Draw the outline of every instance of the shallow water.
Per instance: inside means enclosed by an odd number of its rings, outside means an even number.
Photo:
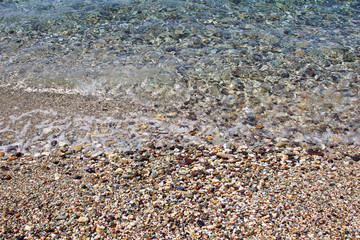
[[[178,119],[210,125],[217,121],[218,129],[213,131],[201,130],[202,134],[224,134],[218,141],[235,136],[260,136],[274,139],[287,138],[329,145],[334,138],[346,144],[359,144],[359,114],[360,5],[358,1],[175,1],[7,1],[0,2],[0,15],[1,87],[32,92],[78,93],[115,101],[119,98],[155,110],[152,116],[140,110],[139,116],[154,117],[161,113],[177,112]],[[95,114],[80,115],[69,108],[69,115],[74,115],[70,120],[62,115],[53,115],[54,120],[38,125],[22,122],[21,126],[26,130],[32,128],[44,129],[57,125],[56,121],[64,121],[63,136],[72,128],[82,127],[89,130],[91,125],[104,121]],[[13,141],[2,140],[3,146],[18,145],[30,145],[38,140],[14,129],[15,119],[24,117],[23,113],[3,116],[1,133],[3,138],[10,135],[18,136]],[[25,114],[35,117],[34,111],[43,111],[41,104],[38,109],[33,109]],[[267,129],[265,133],[250,133],[255,126],[259,129]],[[177,129],[179,124],[173,120],[169,129]],[[97,141],[103,143],[109,139],[102,134]],[[114,131],[110,134],[113,138],[121,135],[119,131]],[[191,126],[186,130],[174,130],[175,134],[191,130]],[[66,136],[58,141],[70,142]],[[197,117],[192,119],[189,113],[194,113]],[[58,112],[56,107],[47,111]],[[83,137],[79,135],[77,139],[82,142]],[[89,124],[76,124],[84,121]]]
[[[237,68],[249,68],[252,61],[263,63],[270,67],[284,69],[283,64],[300,59],[305,63],[297,63],[301,66],[290,66],[289,72],[296,70],[307,63],[320,63],[325,66],[335,61],[342,62],[353,62],[358,59],[359,29],[359,4],[355,1],[342,1],[340,5],[333,1],[308,1],[297,5],[291,1],[105,1],[2,1],[0,13],[1,17],[2,84],[33,89],[47,89],[51,88],[73,90],[90,95],[98,91],[116,93],[123,85],[138,86],[147,89],[162,84],[177,90],[190,87],[194,78],[212,82],[226,81]]]

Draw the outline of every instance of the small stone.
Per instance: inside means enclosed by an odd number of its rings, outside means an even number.
[[[31,231],[33,228],[33,226],[27,225],[23,228],[27,231]]]
[[[4,157],[5,155],[5,153],[4,152],[0,152],[0,157]]]
[[[164,50],[167,52],[173,52],[178,50],[174,47],[168,47]]]
[[[177,114],[177,112],[173,112],[165,114],[169,117],[175,117]]]
[[[165,121],[166,119],[164,115],[160,114],[158,115],[154,118],[160,121]]]
[[[218,157],[225,159],[229,159],[230,157],[226,154],[222,152],[219,152],[215,155]]]
[[[177,188],[179,190],[184,191],[185,189],[186,188],[180,185],[176,185],[175,188]]]
[[[57,173],[56,172],[54,176],[55,180],[59,180],[61,176],[61,174]]]
[[[197,220],[197,224],[201,227],[205,226],[205,223],[201,220]]]
[[[105,146],[108,147],[116,143],[116,141],[114,140],[109,140],[105,142]]]
[[[91,173],[95,173],[95,170],[93,168],[89,168],[85,170],[87,171],[85,172]]]
[[[9,146],[6,151],[9,153],[10,152],[15,152],[17,150],[18,146]]]
[[[50,128],[44,128],[43,131],[44,134],[48,134],[52,132],[52,129]]]
[[[89,218],[85,217],[79,217],[77,220],[77,222],[81,223],[85,223],[89,221]]]
[[[278,144],[277,142],[275,146],[279,148],[285,147],[286,145],[286,143],[284,142],[278,142]]]
[[[257,125],[256,126],[257,129],[262,129],[264,127],[263,124],[259,124]]]
[[[253,54],[252,57],[254,61],[259,61],[257,62],[262,61],[263,57],[259,54]]]
[[[304,70],[306,71],[304,71],[306,75],[313,77],[316,76],[317,72],[315,67],[313,66],[309,66]]]
[[[214,140],[213,139],[213,137],[211,136],[206,136],[205,138],[210,141]]]
[[[355,156],[351,156],[352,160],[357,162],[358,161],[360,160],[360,155],[353,155]]]
[[[11,175],[2,175],[1,178],[3,180],[11,180],[12,179]]]
[[[121,176],[122,178],[126,179],[130,179],[134,178],[135,175],[133,174],[125,174]]]
[[[44,171],[48,171],[50,168],[48,166],[44,165],[43,164],[40,168],[40,170]]]
[[[72,148],[75,150],[82,150],[84,147],[81,145],[77,145]]]
[[[307,152],[309,155],[323,156],[325,154],[323,152],[315,149],[308,149]]]
[[[118,157],[118,155],[114,153],[115,154],[109,154],[108,157],[109,159],[114,160]]]
[[[155,178],[159,176],[159,172],[155,170],[152,171],[150,176],[153,178]]]
[[[8,171],[11,169],[7,166],[1,166],[0,169],[3,171]]]
[[[17,159],[18,157],[15,155],[11,156],[11,157],[6,160],[8,161],[12,161]]]
[[[41,156],[49,156],[50,154],[50,152],[43,152],[42,151]]]
[[[73,178],[78,180],[82,178],[83,177],[79,175],[75,175]]]
[[[67,216],[63,215],[57,215],[55,218],[55,220],[63,220],[67,218]]]
[[[104,153],[102,151],[98,151],[100,152],[97,152],[93,154],[92,154],[90,158],[93,159],[98,157]]]

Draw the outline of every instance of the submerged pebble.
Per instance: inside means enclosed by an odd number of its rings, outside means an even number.
[[[88,238],[137,239],[172,239],[325,238],[354,239],[358,237],[359,191],[359,62],[359,20],[355,1],[344,1],[340,4],[321,1],[302,2],[286,1],[128,1],[114,2],[105,0],[99,5],[89,2],[66,2],[35,5],[30,1],[3,1],[0,10],[2,21],[0,34],[2,82],[0,90],[0,163],[1,199],[0,238],[36,239],[64,237],[74,239]]]

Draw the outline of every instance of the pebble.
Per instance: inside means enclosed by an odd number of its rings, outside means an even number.
[[[218,157],[225,159],[229,159],[230,157],[230,156],[222,152],[219,152],[215,155]]]
[[[62,215],[57,215],[55,218],[55,220],[65,220],[67,217],[68,216]]]
[[[6,175],[1,175],[1,179],[4,180],[11,180],[12,178],[12,176],[8,174],[4,174]]]
[[[83,145],[76,145],[72,148],[75,150],[82,150],[84,148]]]
[[[96,171],[92,168],[88,168],[87,170],[86,168],[86,172],[91,173],[95,173]]]
[[[26,225],[25,225],[24,229],[27,231],[32,231],[33,227],[34,226]]]
[[[205,223],[201,220],[197,220],[197,224],[201,227],[205,226]]]
[[[82,216],[78,218],[77,221],[77,222],[81,223],[85,223],[89,221],[89,218],[84,216]]]
[[[205,138],[210,141],[212,141],[213,140],[213,136],[206,136]]]
[[[44,128],[43,131],[44,134],[48,134],[52,132],[53,130],[50,128]]]
[[[151,175],[149,175],[153,178],[155,178],[159,176],[159,172],[156,170],[152,170]]]
[[[154,118],[160,121],[165,121],[166,119],[164,115],[160,114],[158,115]]]
[[[7,157],[7,161],[12,161],[17,159],[18,157],[14,155],[12,156],[8,158]]]
[[[114,140],[109,140],[105,142],[105,146],[107,147],[111,146],[117,142]]]
[[[135,177],[135,175],[133,174],[125,174],[121,176],[122,178],[127,179],[131,179]]]
[[[6,199],[0,223],[0,238],[47,238],[54,233],[54,238],[165,239],[265,239],[269,238],[356,239],[359,220],[353,217],[359,215],[357,190],[359,179],[358,96],[358,58],[355,44],[358,40],[357,16],[352,3],[329,6],[321,1],[295,6],[289,1],[264,1],[250,4],[245,1],[226,1],[198,1],[196,5],[178,4],[174,1],[158,5],[145,1],[129,1],[125,4],[104,4],[77,18],[40,18],[30,24],[18,18],[9,25],[5,22],[3,43],[8,47],[4,48],[5,79],[21,78],[23,87],[34,87],[31,76],[56,76],[55,90],[67,89],[68,85],[57,71],[69,62],[76,64],[67,68],[71,85],[71,74],[83,76],[86,87],[94,96],[83,93],[85,101],[79,101],[78,94],[34,93],[20,92],[25,96],[43,96],[59,98],[61,107],[57,109],[56,100],[51,106],[56,112],[17,112],[10,105],[2,115],[10,108],[13,119],[0,119],[3,138],[0,143],[0,152],[8,150],[10,159],[17,151],[29,152],[10,161],[1,161],[1,198]],[[48,101],[29,101],[32,107],[15,104],[19,108],[43,108]],[[52,221],[53,216],[69,216],[70,221]],[[85,214],[92,224],[76,224]],[[130,85],[118,87],[118,75]],[[34,232],[23,231],[31,222]],[[27,52],[27,46],[35,46],[33,54]],[[63,114],[62,105],[69,109]],[[25,68],[13,68],[14,64]],[[338,28],[323,28],[330,25]]]
[[[175,188],[180,189],[178,190],[184,191],[185,189],[186,188],[180,185],[176,185]]]
[[[243,231],[254,236],[260,236],[251,229],[261,229],[265,226],[273,226],[273,222],[265,220],[270,216],[276,224],[286,224],[278,209],[285,205],[284,197],[288,203],[301,204],[302,198],[307,199],[306,203],[314,209],[318,208],[317,200],[307,196],[306,192],[323,195],[316,189],[329,185],[333,189],[328,193],[328,197],[350,182],[356,181],[345,168],[349,168],[358,163],[348,156],[349,163],[345,164],[341,161],[335,161],[327,167],[325,156],[309,156],[306,150],[311,149],[317,151],[317,148],[285,147],[279,153],[275,146],[264,141],[264,145],[256,147],[249,145],[222,143],[222,145],[201,144],[176,145],[176,152],[167,148],[141,148],[126,152],[117,153],[116,161],[110,162],[110,158],[104,157],[95,160],[79,161],[77,156],[83,156],[82,152],[73,152],[74,156],[67,159],[58,158],[57,168],[51,167],[44,175],[53,174],[59,177],[56,184],[46,184],[28,181],[25,185],[41,184],[36,189],[43,191],[52,196],[52,202],[42,208],[51,205],[56,213],[54,218],[58,224],[66,227],[58,229],[61,234],[68,229],[83,232],[90,220],[96,218],[94,229],[89,231],[120,237],[114,228],[123,229],[130,225],[128,234],[136,233],[143,235],[162,216],[171,229],[179,229],[178,225],[172,223],[178,219],[189,222],[189,232],[195,226],[199,232],[212,231],[222,238],[222,232],[231,235],[238,222],[245,223]],[[69,167],[64,173],[65,177],[70,172],[83,172],[82,181],[70,181],[54,171],[62,171],[61,164],[64,160]],[[35,218],[35,204],[30,210],[29,216],[36,225],[41,224],[43,217]],[[287,163],[293,152],[304,161],[291,165],[295,158]],[[305,214],[323,215],[315,210],[305,210]],[[310,180],[306,178],[316,179],[311,185],[301,186]],[[289,222],[293,225],[292,215],[285,212]],[[189,164],[185,163],[184,158],[196,159]],[[146,161],[137,161],[144,156],[152,156]],[[305,229],[312,229],[315,225],[304,224]],[[224,158],[225,155],[238,161],[230,161]],[[22,155],[17,161],[28,161]],[[36,161],[27,162],[27,166],[31,167]],[[197,214],[196,207],[200,207],[202,214]],[[24,185],[20,179],[13,184]],[[275,228],[268,228],[275,232],[282,231]],[[286,206],[296,211],[297,206]],[[324,176],[328,176],[331,182],[325,181]],[[27,214],[23,213],[18,218],[25,218]],[[235,208],[238,213],[242,213],[241,217],[234,213]],[[170,204],[176,211],[169,211]],[[65,202],[69,203],[63,206],[57,203]],[[328,210],[322,206],[325,216]],[[318,228],[326,229],[325,223]],[[87,215],[78,218],[84,211]],[[287,186],[288,181],[296,184]],[[60,200],[56,195],[66,197]],[[94,165],[98,170],[93,173]],[[307,174],[310,168],[313,174]],[[283,164],[278,167],[279,160]],[[7,172],[13,170],[9,166]],[[169,151],[175,152],[170,156]],[[257,216],[258,211],[263,214]],[[2,186],[8,183],[3,181]],[[345,207],[354,207],[350,204]],[[345,206],[337,204],[340,208]],[[322,150],[326,154],[326,148]],[[357,155],[349,153],[349,156]],[[294,196],[294,186],[296,191]],[[347,180],[342,179],[351,177]]]
[[[92,154],[90,158],[93,159],[94,159],[100,156],[101,155],[105,154],[104,153],[103,151],[97,151],[99,152],[94,152],[96,153]]]
[[[282,148],[286,146],[286,142],[278,142],[274,145],[277,146],[275,147]]]

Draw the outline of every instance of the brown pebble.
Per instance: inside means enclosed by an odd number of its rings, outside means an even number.
[[[193,136],[197,133],[193,130],[192,130],[188,132],[190,133],[189,134],[192,136]]]
[[[50,168],[48,166],[44,165],[43,164],[40,168],[40,170],[45,171],[49,170]]]
[[[216,154],[216,156],[224,159],[229,159],[230,157],[226,154],[222,152],[220,152]]]
[[[10,180],[13,178],[9,175],[2,175],[1,178],[3,180]]]
[[[313,149],[309,149],[308,148],[307,153],[311,155],[323,156],[324,154],[324,153],[318,150]]]
[[[211,136],[206,136],[205,138],[210,141],[214,140],[213,139],[213,137]]]
[[[83,146],[81,145],[77,145],[72,148],[75,150],[82,150],[83,148]]]
[[[18,157],[14,155],[9,158],[6,160],[11,161],[16,160]]]

